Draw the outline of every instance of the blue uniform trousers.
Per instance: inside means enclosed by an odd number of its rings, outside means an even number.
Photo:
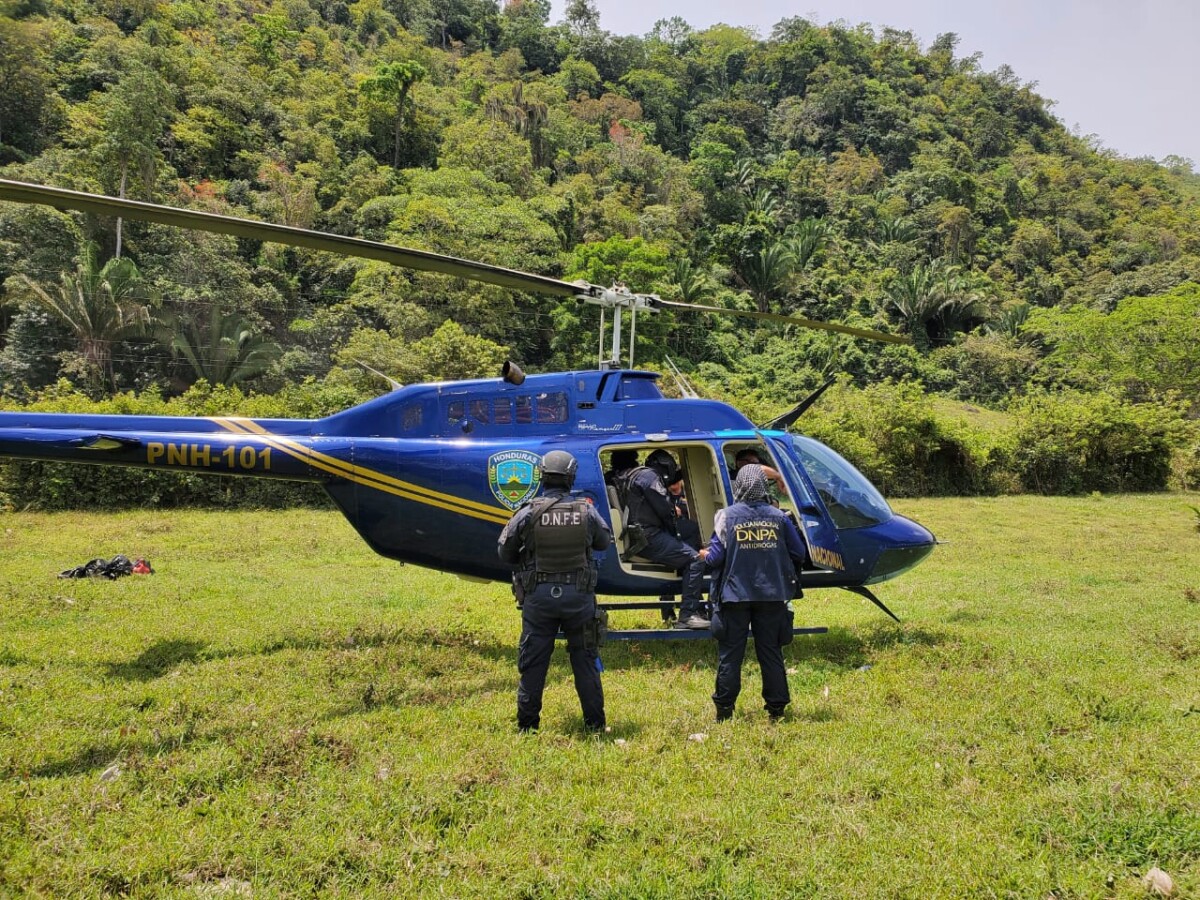
[[[697,551],[669,532],[656,528],[646,527],[647,546],[639,555],[650,560],[676,569],[682,577],[680,613],[680,619],[702,614],[701,606],[703,586],[704,564]]]
[[[698,551],[700,549],[702,540],[699,525],[690,519],[681,517],[677,521],[677,526],[681,542]],[[667,592],[660,596],[660,602],[673,603],[675,594]],[[661,612],[664,621],[674,617],[672,611],[664,607]]]
[[[605,723],[604,702],[601,680],[597,665],[598,650],[585,646],[585,629],[589,628],[595,616],[595,595],[577,590],[572,584],[540,584],[525,598],[522,609],[522,631],[517,660],[520,677],[517,694],[517,719],[519,728],[525,730],[539,727],[544,687],[551,657],[559,629],[565,634],[568,653],[585,725],[591,730],[603,730]]]
[[[725,624],[724,634],[718,641],[718,665],[715,691],[712,698],[718,710],[732,710],[741,689],[741,672],[749,631],[753,627],[755,649],[762,676],[762,694],[768,714],[779,716],[790,701],[790,696],[780,641],[783,629],[789,625],[786,603],[778,601],[750,601],[720,604],[720,615]]]

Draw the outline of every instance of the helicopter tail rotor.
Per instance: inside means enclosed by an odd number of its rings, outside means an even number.
[[[836,378],[830,378],[815,391],[790,410],[761,426],[765,430],[785,430],[797,421],[822,395],[826,390],[836,382]]]

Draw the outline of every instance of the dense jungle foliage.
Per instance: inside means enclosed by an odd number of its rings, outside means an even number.
[[[0,176],[186,206],[392,242],[570,279],[613,282],[687,301],[795,314],[911,334],[913,346],[884,346],[792,327],[752,328],[731,317],[663,314],[638,321],[638,364],[658,369],[673,360],[703,394],[728,400],[762,422],[835,374],[842,382],[800,424],[845,453],[888,493],[1067,492],[1200,487],[1200,181],[1188,159],[1126,160],[1066,130],[1043,98],[1006,66],[988,73],[946,33],[924,48],[909,32],[784,18],[766,38],[730,25],[698,31],[676,17],[638,38],[604,31],[592,0],[572,0],[554,25],[548,0],[287,0],[283,1],[0,0]],[[380,390],[356,360],[404,381],[489,375],[509,356],[531,371],[594,366],[596,309],[370,262],[155,226],[0,203],[0,404],[7,408],[142,410],[312,416],[346,406]],[[290,502],[310,495],[297,489],[235,487],[203,479],[12,464],[0,469],[0,500],[54,506],[91,502]]]

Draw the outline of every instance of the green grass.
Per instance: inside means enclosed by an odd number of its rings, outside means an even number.
[[[1200,896],[1200,538],[1184,495],[1068,499],[1020,498],[904,501],[896,505],[949,541],[918,569],[876,590],[905,621],[898,627],[849,593],[813,592],[800,618],[832,629],[787,648],[794,702],[788,719],[773,728],[762,713],[756,664],[748,661],[738,715],[731,724],[711,721],[715,647],[707,641],[605,647],[609,736],[586,737],[561,649],[554,657],[541,734],[521,737],[514,729],[516,613],[507,591],[375,558],[334,512],[0,515],[0,896],[208,896],[777,897],[1145,897],[1139,877],[1155,863],[1175,877],[1181,896]],[[58,570],[119,552],[150,556],[159,574],[111,582],[55,580]],[[623,613],[616,624],[651,624],[654,613]]]

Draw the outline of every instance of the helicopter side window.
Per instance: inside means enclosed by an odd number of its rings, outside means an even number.
[[[561,424],[566,422],[568,417],[568,407],[566,394],[562,392],[548,392],[537,395],[537,423]]]
[[[616,397],[617,400],[652,399],[662,399],[662,394],[655,381],[651,378],[623,376],[619,385]]]
[[[490,416],[489,401],[485,399],[479,399],[470,401],[470,417],[481,424],[488,424],[490,420]]]
[[[529,424],[533,422],[533,415],[532,400],[529,395],[519,395],[515,398],[516,402],[516,422],[519,424]]]
[[[411,403],[404,406],[401,413],[401,421],[403,432],[410,432],[415,431],[421,428],[423,421],[423,406],[419,403]]]
[[[456,424],[466,417],[466,403],[462,400],[456,400],[449,403],[447,407],[447,421],[452,424]]]
[[[496,424],[507,425],[512,423],[513,419],[513,402],[511,398],[505,397],[501,397],[495,399],[494,406],[494,416],[493,420]]]

